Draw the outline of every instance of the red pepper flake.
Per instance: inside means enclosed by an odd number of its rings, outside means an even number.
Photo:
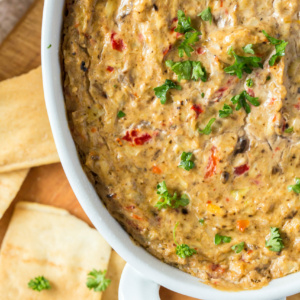
[[[174,31],[176,27],[177,26],[173,26],[172,28],[171,26],[170,32],[172,33],[176,32]]]
[[[245,165],[241,165],[241,166],[234,168],[235,169],[234,171],[235,175],[238,175],[239,176],[243,174],[249,170],[249,167],[246,163]]]
[[[202,47],[200,47],[196,50],[199,55],[204,54],[206,52],[204,48]]]
[[[174,22],[178,22],[178,17],[174,17],[172,20],[172,24]]]
[[[134,139],[135,144],[138,145],[142,145],[149,141],[152,137],[147,133],[146,133],[141,136]]]
[[[114,37],[116,34],[114,31],[111,35],[111,44],[113,49],[118,51],[121,52],[125,49],[125,46],[123,40],[121,39],[116,40]]]
[[[132,137],[131,137],[129,132],[127,130],[126,135],[121,139],[128,141],[128,142],[132,142]]]
[[[251,97],[255,97],[255,95],[254,90],[249,88],[248,90],[247,88],[247,92]]]
[[[211,201],[207,201],[207,204],[211,204],[213,202]]]
[[[220,3],[220,7],[223,7],[223,0],[221,0]]]
[[[209,158],[207,167],[207,171],[205,175],[205,179],[206,178],[212,177],[215,174],[217,166],[218,160],[217,156],[216,155],[217,150],[215,146],[214,145],[211,149],[211,156]]]
[[[143,218],[135,214],[132,214],[132,217],[137,220],[143,220]]]
[[[299,103],[295,105],[293,106],[298,110],[300,110],[300,103]]]
[[[96,127],[92,127],[91,130],[92,134],[93,133],[97,132],[97,128]]]
[[[172,46],[173,45],[169,45],[169,47],[164,49],[163,52],[164,57],[170,50],[171,50]]]
[[[203,110],[200,105],[197,105],[195,104],[190,108],[195,111],[196,115],[196,119],[197,119],[199,115],[203,112]]]
[[[106,70],[109,72],[113,72],[114,70],[114,68],[110,66],[107,66]]]
[[[135,209],[135,206],[133,205],[132,205],[125,207],[127,211],[128,209],[130,211]]]

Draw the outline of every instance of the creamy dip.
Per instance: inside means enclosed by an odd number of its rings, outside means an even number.
[[[138,1],[122,0],[67,0],[63,33],[62,56],[64,71],[64,92],[70,127],[84,169],[109,211],[135,240],[157,258],[197,277],[217,288],[238,289],[258,288],[275,279],[300,270],[300,184],[296,185],[296,179],[300,174],[300,42],[300,0],[245,0],[219,1],[143,0]],[[243,67],[235,62],[234,53],[244,62],[250,57],[251,63]],[[233,64],[241,73],[230,71]],[[178,79],[184,73],[187,79]],[[192,42],[185,41],[192,36]],[[184,72],[184,66],[191,69]],[[270,62],[276,53],[275,61]]]

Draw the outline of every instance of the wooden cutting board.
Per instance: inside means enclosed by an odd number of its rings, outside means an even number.
[[[31,169],[15,200],[0,221],[0,246],[7,228],[16,202],[23,200],[36,202],[66,209],[72,214],[88,223],[92,227],[91,223],[79,204],[69,184],[62,168],[61,164],[55,164],[44,166]],[[43,0],[36,0],[28,12],[4,42],[0,46],[0,81],[23,74],[40,65],[40,45],[41,31]],[[162,288],[161,293],[162,300],[192,300],[192,298],[186,297],[172,292],[166,289]],[[290,300],[300,300],[300,295],[288,298]]]

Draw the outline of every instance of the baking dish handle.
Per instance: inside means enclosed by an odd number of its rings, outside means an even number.
[[[123,271],[120,282],[119,289],[119,300],[160,300],[159,294],[159,290],[160,286],[152,281],[146,279],[136,271],[127,263]]]

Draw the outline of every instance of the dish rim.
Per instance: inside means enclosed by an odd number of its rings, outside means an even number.
[[[60,53],[64,6],[65,1],[59,0],[45,0],[43,16],[41,49],[43,82],[46,106],[54,139],[61,162],[69,182],[81,206],[96,228],[117,253],[143,276],[173,291],[192,297],[200,297],[207,300],[219,299],[228,300],[265,300],[276,299],[300,292],[300,272],[270,281],[270,284],[258,290],[249,290],[236,292],[220,291],[200,282],[198,278],[192,276],[157,259],[140,246],[134,244],[128,234],[108,212],[83,170],[79,160],[74,142],[70,133],[65,109],[61,75]]]

